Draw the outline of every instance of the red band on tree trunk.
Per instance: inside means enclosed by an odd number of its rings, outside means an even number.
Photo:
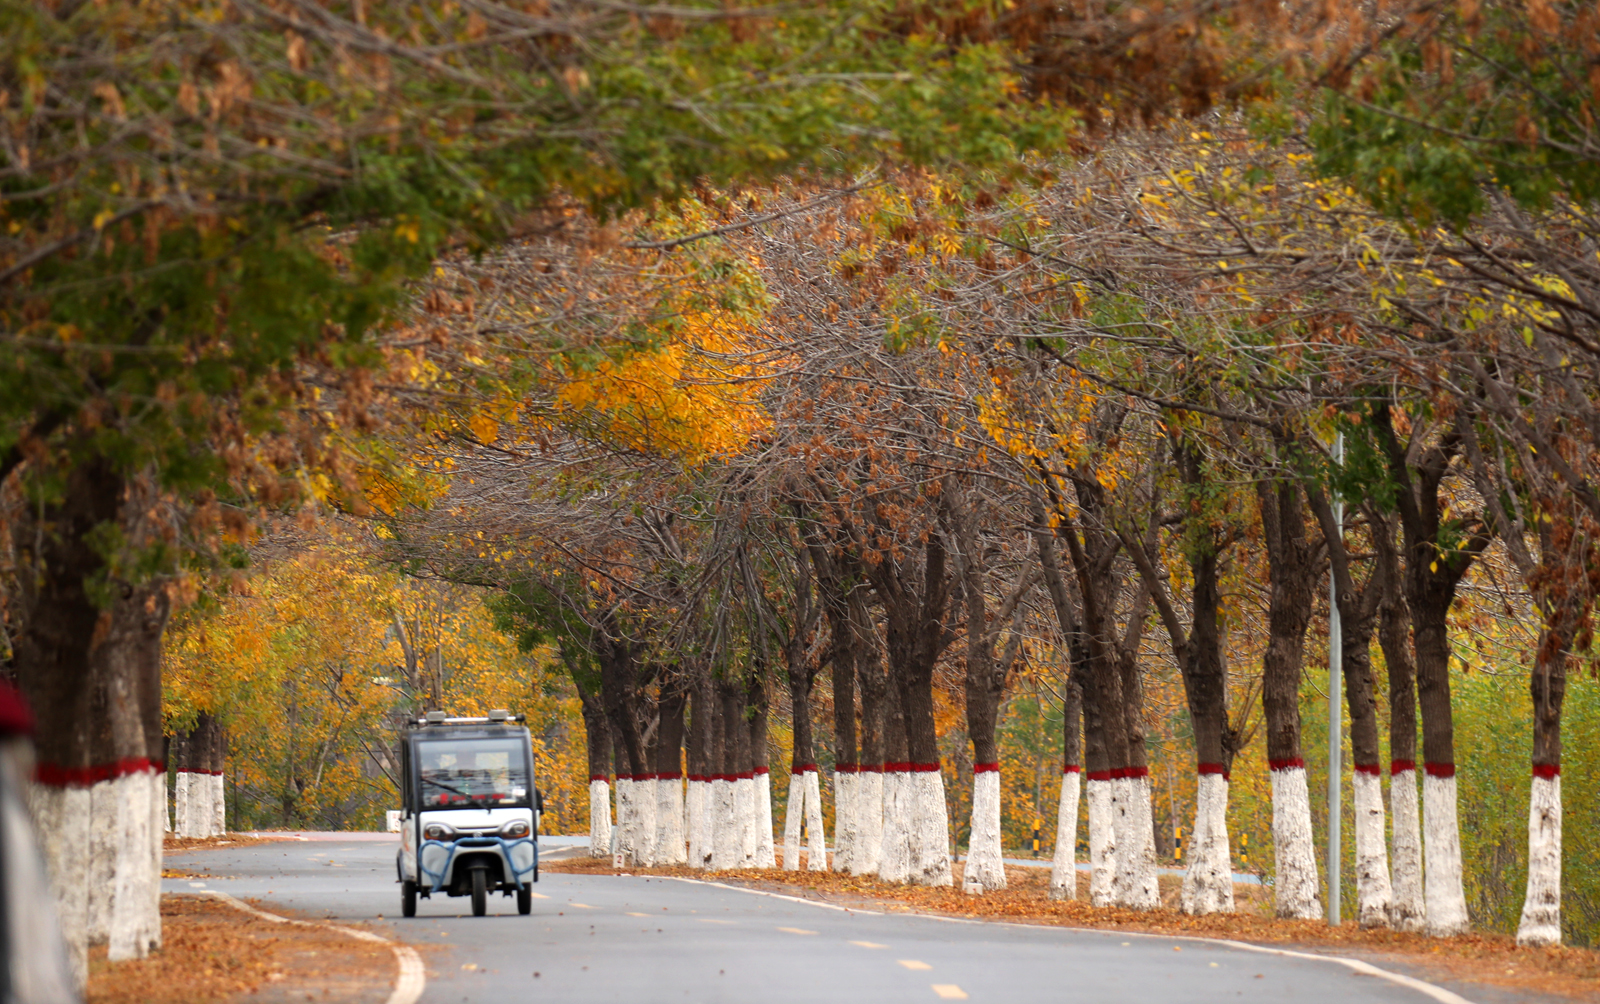
[[[1148,767],[1136,767],[1127,767],[1122,769],[1122,776],[1129,779],[1135,779],[1144,778],[1149,776],[1149,771]]]
[[[658,780],[677,780],[681,779],[682,775],[681,771],[675,771],[671,772],[659,772],[654,776]]]
[[[939,763],[910,763],[905,766],[909,772],[938,772],[942,769]]]
[[[596,781],[609,782],[609,776],[605,774],[593,774],[589,779],[591,783]]]
[[[983,763],[975,764],[973,769],[974,773],[995,772],[999,772],[999,762]]]
[[[1391,760],[1390,771],[1392,775],[1415,770],[1415,762],[1410,760]]]
[[[799,775],[808,772],[817,772],[817,765],[814,763],[797,764],[791,767],[791,774]]]
[[[735,775],[735,780],[750,780],[754,778],[755,774],[753,770],[748,770]]]
[[[99,782],[148,771],[155,773],[165,773],[165,766],[161,761],[145,757],[124,758],[112,764],[104,764],[78,768],[68,768],[46,763],[37,764],[34,777],[38,783],[52,787],[87,787]]]
[[[1067,764],[1063,766],[1063,774],[1072,773],[1081,773],[1081,767],[1077,764]]]
[[[688,775],[688,780],[692,782],[709,783],[710,778],[707,775],[693,774]]]
[[[1358,763],[1353,766],[1355,773],[1367,774],[1373,776],[1381,776],[1381,766],[1378,764],[1362,764]]]
[[[1098,770],[1087,772],[1087,780],[1092,781],[1107,781],[1112,779],[1113,771],[1109,770]]]
[[[754,775],[768,775],[770,772],[768,767],[764,766],[761,766],[754,768]]]
[[[1425,762],[1424,769],[1427,776],[1439,778],[1451,778],[1455,776],[1456,768],[1454,763]]]
[[[883,766],[884,772],[889,773],[904,773],[910,770],[911,764],[902,762],[886,762]]]
[[[858,765],[850,762],[841,762],[835,764],[835,773],[856,773],[858,769]]]
[[[1533,777],[1551,780],[1559,776],[1560,772],[1560,768],[1559,764],[1534,764],[1532,767],[1532,773]]]
[[[1231,780],[1231,774],[1221,763],[1203,762],[1197,764],[1197,774],[1202,775],[1219,775],[1226,781]]]
[[[1304,769],[1304,762],[1302,758],[1290,758],[1286,759],[1269,759],[1269,770],[1276,771],[1294,769]]]
[[[882,773],[886,767],[882,764],[872,764],[862,763],[856,765],[858,773]]]

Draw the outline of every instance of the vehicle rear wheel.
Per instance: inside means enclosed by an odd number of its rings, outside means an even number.
[[[471,898],[472,912],[475,917],[485,916],[487,903],[487,868],[472,868],[471,873]]]
[[[527,915],[531,913],[532,898],[531,887],[525,883],[516,892],[517,911],[521,915]]]
[[[402,880],[402,916],[409,918],[415,916],[417,905],[417,884],[410,880]]]

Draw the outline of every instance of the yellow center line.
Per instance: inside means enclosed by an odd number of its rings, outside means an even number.
[[[800,935],[815,935],[819,932],[792,927],[780,927],[776,929],[782,932]]]
[[[546,900],[550,898],[549,896],[535,892],[530,892],[529,895],[533,898]]]
[[[852,941],[848,943],[861,947],[872,949],[883,949],[889,946],[868,941]]]
[[[568,904],[576,908],[591,909],[596,909],[592,906],[587,904],[573,902]]]
[[[917,960],[903,960],[897,960],[900,965],[910,970],[931,970],[931,964]]]
[[[937,996],[942,999],[965,1000],[970,996],[957,985],[953,984],[930,984],[931,988]]]
[[[735,921],[713,918],[695,918],[703,922],[717,924],[724,924],[731,925],[739,923]]]

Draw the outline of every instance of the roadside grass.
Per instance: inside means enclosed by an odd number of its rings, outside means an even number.
[[[1471,982],[1589,1001],[1600,999],[1600,951],[1581,948],[1523,948],[1507,935],[1476,933],[1442,939],[1384,929],[1361,929],[1352,921],[1333,928],[1323,922],[1274,918],[1270,886],[1235,884],[1236,913],[1193,917],[1178,910],[1180,876],[1160,875],[1162,908],[1146,912],[1089,906],[1087,873],[1078,872],[1078,900],[1058,901],[1048,898],[1049,869],[1006,865],[1008,888],[979,896],[961,892],[962,864],[954,865],[954,886],[934,888],[886,883],[876,878],[835,873],[771,869],[710,872],[682,866],[614,869],[610,858],[564,858],[540,865],[544,872],[657,875],[718,882],[856,908],[1030,924],[1234,940],[1283,948],[1303,948],[1325,954],[1358,956],[1377,965],[1388,963],[1422,979]]]

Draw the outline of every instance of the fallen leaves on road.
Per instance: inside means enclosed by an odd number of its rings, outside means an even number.
[[[163,947],[144,959],[109,964],[104,946],[91,950],[87,1004],[207,1004],[252,995],[252,1002],[303,1000],[313,992],[317,1000],[345,1004],[379,1003],[388,998],[396,973],[393,953],[387,946],[358,941],[325,928],[275,924],[252,916],[210,897],[167,895],[162,897]]]
[[[1179,876],[1160,876],[1163,908],[1147,912],[1089,906],[1086,874],[1079,873],[1078,900],[1056,901],[1048,898],[1048,869],[1006,866],[1008,889],[972,896],[961,891],[961,864],[955,865],[954,886],[936,888],[890,884],[877,879],[826,872],[763,870],[708,872],[681,866],[615,869],[609,858],[572,858],[541,864],[542,871],[611,874],[665,875],[710,880],[866,909],[914,912],[1003,921],[1236,940],[1361,957],[1380,965],[1388,962],[1407,967],[1424,978],[1471,981],[1590,1000],[1600,999],[1600,951],[1580,948],[1522,948],[1508,935],[1477,933],[1443,939],[1385,929],[1364,930],[1349,922],[1333,928],[1323,922],[1275,919],[1270,888],[1255,885],[1235,884],[1236,913],[1192,917],[1178,911]]]

